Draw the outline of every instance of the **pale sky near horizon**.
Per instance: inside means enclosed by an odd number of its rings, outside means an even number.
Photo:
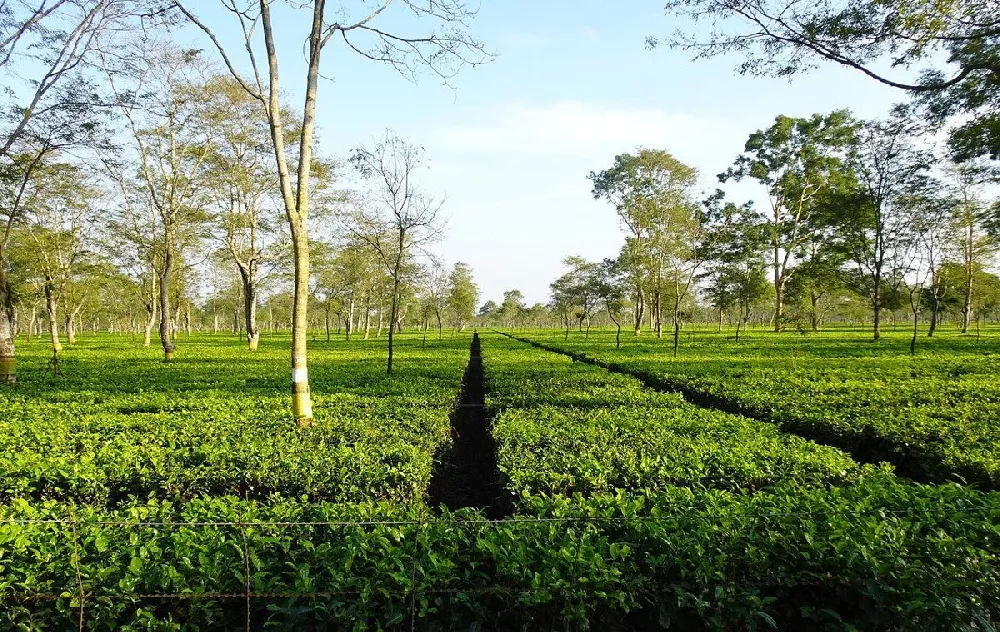
[[[777,114],[804,116],[848,107],[861,117],[879,117],[906,95],[849,70],[829,65],[790,81],[742,77],[733,71],[737,58],[691,62],[689,52],[645,48],[646,36],[665,36],[681,24],[663,12],[662,0],[631,0],[613,3],[596,0],[485,0],[471,30],[498,58],[484,66],[463,69],[448,87],[427,73],[413,85],[388,68],[363,60],[334,40],[325,52],[318,104],[321,152],[338,157],[390,129],[425,148],[431,165],[420,180],[427,191],[446,196],[447,234],[437,249],[448,264],[462,260],[472,266],[484,300],[499,300],[505,290],[519,288],[530,303],[548,300],[548,284],[562,272],[561,259],[572,254],[597,259],[616,255],[624,239],[613,208],[592,198],[587,174],[610,166],[615,155],[642,146],[665,149],[699,170],[705,191],[718,187],[715,175],[730,165],[751,133],[770,124]],[[300,106],[304,81],[302,41],[308,25],[306,12],[283,15],[277,32],[282,63],[282,82],[291,103]],[[227,46],[237,44],[234,20],[206,8],[203,14],[216,27]],[[731,188],[733,200],[767,202],[759,186],[744,184]]]

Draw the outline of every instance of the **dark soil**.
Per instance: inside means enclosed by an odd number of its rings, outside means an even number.
[[[504,489],[496,460],[496,450],[485,406],[483,371],[479,335],[475,333],[470,348],[470,358],[464,374],[458,402],[451,416],[452,444],[436,455],[435,466],[428,488],[430,506],[436,507],[443,504],[450,510],[466,507],[483,509],[489,519],[501,519],[513,513],[512,499],[508,491]]]

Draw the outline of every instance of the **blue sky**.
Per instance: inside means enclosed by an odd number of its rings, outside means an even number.
[[[389,69],[361,59],[335,40],[324,53],[318,112],[322,152],[339,156],[389,129],[426,148],[431,167],[421,176],[425,189],[447,197],[448,234],[437,249],[448,263],[464,261],[472,265],[484,299],[499,299],[504,290],[519,288],[531,303],[548,299],[548,283],[562,272],[561,259],[574,254],[594,259],[617,255],[623,237],[613,208],[591,198],[587,173],[611,165],[614,155],[643,146],[665,149],[699,169],[705,190],[717,187],[715,176],[732,162],[750,133],[771,123],[776,114],[802,115],[848,107],[863,118],[880,116],[905,95],[849,70],[827,66],[792,81],[743,77],[734,73],[735,58],[693,62],[687,52],[645,49],[645,37],[692,27],[664,14],[661,0],[485,0],[471,30],[498,58],[482,67],[465,69],[447,86],[428,73],[413,84]],[[277,16],[283,84],[291,104],[300,105],[304,75],[302,41],[308,27],[308,13],[286,11]],[[205,8],[202,13],[229,45],[236,45],[234,20],[220,12]],[[766,201],[758,187],[745,183],[731,188],[734,199]],[[391,7],[386,26],[413,25],[398,21],[400,7]],[[371,2],[354,1],[349,6],[371,6]]]

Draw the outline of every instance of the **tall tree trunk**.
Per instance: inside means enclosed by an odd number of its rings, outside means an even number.
[[[346,340],[350,342],[353,329],[353,322],[355,311],[355,300],[353,290],[351,296],[349,306],[349,310],[347,318],[346,317],[345,328]]]
[[[435,308],[435,313],[437,321],[438,331],[438,339],[439,341],[443,339],[443,325],[440,310]]]
[[[679,319],[680,309],[680,300],[679,296],[675,298],[673,310],[673,357],[677,359],[679,348],[680,317]]]
[[[5,259],[0,249],[0,384],[12,384],[16,382],[16,351],[15,346],[13,293],[5,275]]]
[[[74,322],[74,317],[72,313],[66,313],[64,316],[64,329],[66,336],[67,343],[71,345],[76,343],[75,329]]]
[[[325,336],[326,342],[330,342],[331,340],[330,312],[329,304],[324,311]]]
[[[780,333],[783,314],[783,305],[785,281],[781,268],[779,249],[775,244],[773,255],[774,261],[774,284],[775,294],[774,317],[774,331]]]
[[[932,288],[931,299],[931,310],[928,333],[928,337],[933,337],[940,317],[940,298],[937,293],[936,289]]]
[[[636,307],[634,317],[634,335],[636,336],[640,335],[643,321],[645,305],[645,299],[643,290],[640,283],[636,285]]]
[[[971,262],[966,268],[965,283],[964,283],[961,331],[963,334],[967,333],[971,325],[972,319],[972,308],[973,276]]]
[[[292,229],[295,267],[292,320],[292,386],[293,398],[292,407],[294,420],[299,427],[311,427],[313,423],[312,403],[308,376],[307,359],[308,311],[310,264],[306,228],[304,220]]]
[[[29,342],[35,333],[37,328],[37,309],[34,303],[31,307],[30,317],[26,331],[26,337]],[[0,304],[0,309],[2,309],[2,304]],[[2,383],[3,379],[0,379],[0,383]]]
[[[151,302],[145,305],[147,316],[144,329],[144,338],[143,347],[147,349],[151,344],[152,331],[155,325],[157,313],[157,303],[151,297]]]
[[[249,351],[255,351],[258,349],[260,334],[256,316],[257,312],[257,291],[254,265],[251,261],[250,266],[238,265],[243,285],[244,309],[245,324]]]
[[[384,309],[382,303],[380,302],[377,312],[377,327],[375,336],[376,338],[380,337],[383,329],[383,313]]]
[[[165,242],[163,265],[160,271],[159,280],[159,308],[160,314],[159,333],[164,355],[164,362],[169,362],[173,359],[174,346],[171,340],[171,308],[169,292],[174,260],[172,236],[168,234]]]
[[[49,332],[53,353],[52,360],[55,366],[58,361],[58,355],[62,350],[62,346],[59,337],[57,314],[57,302],[52,280],[50,278],[46,278],[44,286],[44,290],[49,327]]]
[[[390,317],[390,322],[388,330],[388,346],[387,375],[392,375],[394,348],[394,337],[395,325],[398,314],[399,269],[400,267],[398,260],[396,266],[394,273],[393,286],[393,293],[391,298]],[[379,326],[381,329],[381,310],[380,308],[379,319]]]
[[[655,325],[656,335],[658,339],[662,339],[663,330],[662,325],[662,294],[658,280],[657,286],[654,290],[653,316],[655,321]]]
[[[810,293],[810,306],[811,304],[810,322],[811,328],[814,332],[819,330],[819,321],[818,306],[819,296],[815,291],[811,290]]]

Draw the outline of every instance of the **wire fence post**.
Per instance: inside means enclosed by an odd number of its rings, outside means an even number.
[[[575,587],[579,586],[579,579],[577,575],[579,568],[579,563],[581,555],[583,541],[587,532],[588,522],[584,521],[579,523],[581,533],[577,539],[577,543],[575,555],[569,578],[572,586]],[[563,601],[566,605],[572,597],[575,600],[572,589],[568,587]],[[565,616],[564,625],[566,632],[570,631],[570,620]]]
[[[71,519],[70,523],[73,543],[73,547],[72,562],[74,567],[77,583],[79,599],[79,608],[78,625],[80,632],[83,632],[85,620],[85,605],[86,593],[83,585],[81,568],[80,563],[80,551],[77,526],[77,520],[74,508],[71,505],[70,510]]]
[[[425,517],[424,514],[424,509],[421,505],[418,515],[418,519],[415,525],[415,530],[413,552],[413,561],[411,569],[410,601],[411,619],[411,632],[415,632],[416,612],[416,584],[417,568],[419,561],[419,540],[423,529]]]
[[[246,612],[245,623],[246,631],[250,632],[251,628],[251,595],[252,591],[251,578],[251,562],[245,524],[243,520],[243,514],[241,510],[238,519],[238,524],[241,537],[244,561],[245,585],[245,598]]]

